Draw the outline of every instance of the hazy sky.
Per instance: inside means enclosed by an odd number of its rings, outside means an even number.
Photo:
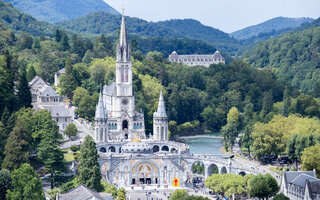
[[[178,19],[191,18],[196,19],[206,25],[212,26],[228,33],[256,24],[278,16],[291,17],[309,17],[316,18],[320,17],[320,0],[103,0],[120,12],[124,6],[125,10],[125,14],[132,17],[138,17],[150,21],[158,21],[170,19]]]

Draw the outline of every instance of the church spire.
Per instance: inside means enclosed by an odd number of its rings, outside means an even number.
[[[98,103],[96,107],[95,119],[97,120],[98,119],[105,119],[106,117],[106,115],[103,103],[103,99],[101,91],[100,90],[100,94]]]
[[[167,118],[166,109],[164,103],[163,95],[162,93],[162,89],[160,92],[159,103],[158,101],[158,106],[157,110],[155,114],[158,116],[156,117],[162,117]]]
[[[130,48],[128,43],[126,27],[125,22],[125,17],[124,12],[123,10],[121,25],[120,30],[119,41],[117,47],[117,61],[122,61],[126,62],[131,60],[131,55]]]

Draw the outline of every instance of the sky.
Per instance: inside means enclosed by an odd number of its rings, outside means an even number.
[[[230,33],[237,30],[266,21],[272,18],[280,16],[287,17],[307,17],[316,18],[320,17],[320,0],[103,0],[121,13],[124,7],[126,16],[141,18],[148,21],[159,21],[171,19],[181,19],[190,18],[198,20],[203,24],[217,28],[225,32]]]

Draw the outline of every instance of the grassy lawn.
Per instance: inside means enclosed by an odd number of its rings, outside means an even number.
[[[71,162],[75,160],[74,157],[74,156],[73,152],[70,152],[66,151],[65,155],[64,153],[64,158],[66,161],[67,162]],[[78,156],[80,152],[80,151],[75,152],[77,153]]]

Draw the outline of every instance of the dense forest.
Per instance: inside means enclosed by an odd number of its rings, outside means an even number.
[[[196,39],[214,45],[221,50],[230,54],[235,55],[239,47],[238,41],[232,38],[226,33],[211,27],[205,26],[198,21],[190,19],[178,20],[171,20],[159,22],[148,22],[138,18],[126,17],[128,34],[145,37],[173,38]],[[121,20],[121,16],[103,12],[96,12],[83,17],[78,18],[74,20],[64,22],[56,24],[61,27],[75,31],[76,33],[87,34],[110,34],[114,35],[117,31],[120,25]]]
[[[259,68],[272,69],[279,79],[287,82],[299,88],[304,92],[312,92],[314,87],[319,81],[319,72],[320,62],[319,58],[320,54],[320,28],[314,28],[299,32],[286,34],[278,38],[272,39],[257,45],[251,50],[244,55],[245,59],[254,66]]]

